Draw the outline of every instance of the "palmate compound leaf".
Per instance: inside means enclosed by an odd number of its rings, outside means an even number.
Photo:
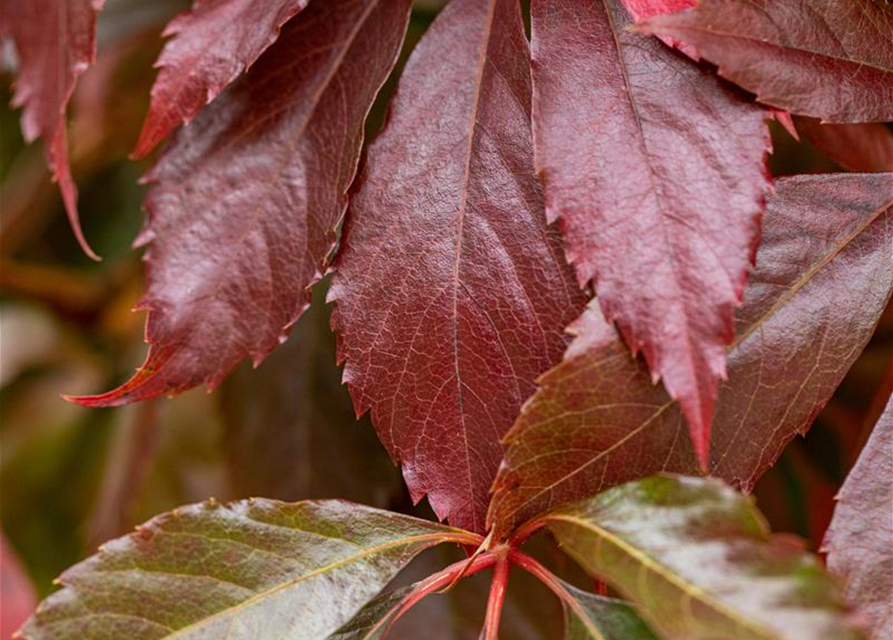
[[[309,287],[317,280],[336,239],[334,232],[342,217],[362,144],[364,119],[378,91],[394,65],[408,24],[411,0],[332,0],[315,2],[286,25],[279,39],[249,72],[177,134],[147,178],[151,185],[145,200],[150,221],[137,243],[147,245],[148,290],[138,308],[148,310],[147,339],[151,347],[146,362],[131,380],[110,393],[74,399],[87,406],[111,406],[183,391],[204,382],[214,387],[248,355],[257,365],[284,337],[310,301]]]
[[[805,552],[800,542],[785,536],[773,536],[752,501],[718,481],[710,479],[658,476],[624,485],[542,518],[564,549],[592,575],[602,579],[639,605],[639,610],[659,634],[679,640],[857,640],[864,637],[843,602],[833,579],[824,572],[819,559]]]
[[[642,350],[653,374],[679,402],[688,421],[696,451],[706,467],[710,441],[710,430],[720,378],[726,376],[725,347],[733,338],[733,318],[759,238],[760,217],[771,186],[764,160],[770,144],[765,111],[711,72],[651,39],[628,30],[631,21],[618,0],[533,0],[532,11],[534,102],[533,116],[537,163],[545,182],[548,218],[559,220],[567,245],[567,254],[582,284],[592,280],[605,316],[616,323],[634,351]]]
[[[439,543],[479,544],[478,536],[434,523],[340,501],[285,503],[266,500],[252,500],[226,505],[207,503],[185,507],[155,518],[129,535],[104,545],[96,555],[67,571],[60,579],[64,588],[44,601],[22,630],[25,640],[219,640],[225,636],[229,640],[320,640],[346,623],[417,554]]]
[[[84,252],[94,259],[99,259],[90,248],[81,230],[77,207],[77,188],[71,174],[66,127],[66,108],[73,94],[78,77],[92,64],[96,56],[96,20],[105,0],[0,0],[0,37],[10,35],[15,45],[18,63],[18,73],[12,105],[24,108],[21,121],[24,137],[29,143],[41,137],[44,141],[46,159],[54,180],[58,183],[68,217],[75,235]]]
[[[845,593],[850,603],[868,617],[875,640],[893,640],[893,399],[891,399],[876,426],[858,461],[848,477],[838,497],[839,502],[824,542],[829,568],[846,579]]]
[[[710,472],[749,491],[757,478],[776,460],[787,442],[797,434],[804,434],[867,342],[893,291],[893,174],[841,174],[783,179],[769,202],[760,253],[736,320],[736,340],[728,352],[729,378],[720,389],[710,462]],[[541,389],[529,400],[506,439],[506,459],[494,486],[495,494],[489,517],[498,538],[538,514],[618,484],[662,471],[697,474],[699,466],[678,405],[659,387],[652,385],[645,365],[635,360],[593,303],[571,330],[577,336],[561,364],[540,378]]]
[[[683,12],[648,19],[641,26],[647,32],[677,39],[693,46],[702,57],[718,65],[720,74],[755,94],[760,101],[780,109],[833,122],[883,122],[893,120],[893,5],[885,0],[702,0],[697,7]]]
[[[492,481],[504,452],[499,440],[513,422],[525,398],[534,391],[534,379],[558,360],[567,342],[562,330],[578,313],[583,299],[564,260],[557,236],[546,224],[529,135],[530,84],[528,50],[519,4],[514,0],[454,0],[439,15],[408,61],[384,131],[371,147],[352,200],[329,297],[336,305],[332,320],[339,336],[339,357],[347,362],[344,375],[359,413],[371,409],[373,424],[394,459],[400,462],[414,500],[427,495],[438,516],[466,529],[482,533]]]
[[[191,11],[181,14],[168,24],[163,35],[174,37],[166,45],[156,64],[160,71],[152,90],[150,107],[134,155],[142,158],[182,123],[189,123],[200,110],[256,61],[265,50],[275,42],[283,25],[307,5],[308,0],[196,0]]]

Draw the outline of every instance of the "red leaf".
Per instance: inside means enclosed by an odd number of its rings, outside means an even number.
[[[729,379],[721,385],[715,420],[710,472],[748,491],[796,434],[804,434],[866,344],[893,291],[893,174],[839,174],[826,176],[804,176],[778,181],[778,192],[769,202],[758,263],[747,288],[744,306],[736,313],[737,339],[729,351]],[[499,536],[539,513],[627,481],[663,471],[692,474],[699,471],[694,449],[686,438],[682,414],[663,389],[652,385],[645,364],[631,358],[618,336],[593,305],[572,327],[576,337],[563,362],[541,378],[539,391],[530,400],[505,440],[507,448],[505,464],[494,486],[495,494],[489,517]]]
[[[801,117],[796,120],[798,129],[810,143],[845,169],[858,172],[886,172],[893,171],[893,132],[882,124],[823,124],[813,119]]]
[[[692,7],[697,4],[697,0],[620,0],[636,22],[655,16],[678,12]],[[695,49],[672,38],[662,38],[669,46],[676,47],[694,59],[698,57]]]
[[[163,35],[174,37],[167,43],[155,66],[161,69],[152,90],[151,104],[134,154],[137,158],[145,156],[180,124],[189,122],[228,85],[252,65],[277,39],[281,27],[307,5],[308,0],[196,0],[192,10],[177,17],[167,26]]]
[[[824,544],[828,553],[828,568],[846,577],[846,594],[850,602],[867,615],[874,633],[874,640],[893,640],[893,520],[893,399],[891,399],[873,432],[857,463],[848,477],[838,497],[839,502]]]
[[[529,129],[530,82],[527,47],[519,5],[515,0],[455,0],[439,15],[413,53],[401,81],[387,127],[372,147],[349,213],[330,297],[337,305],[332,323],[339,331],[340,358],[348,360],[344,375],[359,413],[370,409],[380,437],[402,469],[415,500],[427,494],[437,515],[469,530],[483,531],[489,488],[503,454],[499,440],[514,420],[523,400],[534,390],[534,378],[558,360],[567,342],[561,330],[579,311],[582,298],[564,262],[557,236],[547,228],[534,168]]]
[[[756,94],[759,100],[781,109],[834,122],[877,122],[893,120],[893,6],[883,0],[704,0],[695,8],[681,13],[651,18],[642,27],[648,32],[679,39],[695,47],[700,55],[718,65],[720,74]]]
[[[96,18],[105,0],[0,0],[0,35],[9,34],[15,42],[19,66],[19,73],[12,102],[15,107],[23,107],[22,128],[26,141],[32,142],[39,138],[44,138],[46,161],[61,191],[66,211],[74,233],[84,252],[93,259],[99,260],[82,234],[77,207],[77,188],[71,174],[68,151],[65,113],[79,76],[94,62],[96,54]]]
[[[9,640],[14,633],[31,614],[37,603],[36,594],[32,584],[11,547],[4,536],[0,533],[0,601],[2,601],[2,615],[0,615],[0,639]]]
[[[108,394],[74,399],[87,406],[110,406],[182,391],[204,382],[214,387],[247,355],[258,364],[284,337],[309,303],[309,286],[317,280],[334,243],[334,230],[342,217],[362,143],[364,118],[397,57],[408,22],[411,0],[333,0],[314,3],[286,26],[280,38],[251,71],[177,135],[147,179],[152,185],[145,199],[150,221],[137,244],[148,244],[148,291],[139,308],[148,310],[147,339],[151,346],[146,363],[129,382]]]
[[[535,137],[538,165],[546,183],[548,217],[561,220],[569,259],[575,265],[580,282],[593,281],[606,317],[617,323],[634,351],[642,349],[656,379],[661,376],[671,395],[681,401],[698,454],[706,465],[709,448],[709,432],[719,379],[725,376],[725,347],[733,337],[733,308],[738,304],[759,235],[759,220],[770,185],[763,158],[770,144],[763,111],[703,69],[654,42],[626,29],[631,22],[617,0],[539,0],[532,3]]]

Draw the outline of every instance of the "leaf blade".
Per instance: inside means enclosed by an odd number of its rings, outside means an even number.
[[[820,563],[790,539],[771,535],[761,515],[750,501],[716,480],[658,476],[620,486],[574,507],[545,516],[544,520],[565,548],[586,570],[604,579],[638,603],[643,614],[661,632],[678,639],[693,640],[720,637],[742,640],[768,640],[855,639],[864,637],[851,619],[833,581],[822,569]]]
[[[309,287],[319,279],[335,243],[335,229],[341,220],[363,141],[363,124],[371,104],[396,61],[409,19],[411,0],[338,0],[315,3],[289,23],[278,41],[246,75],[179,134],[147,177],[152,184],[145,200],[150,220],[138,242],[149,246],[146,255],[148,288],[138,308],[148,311],[146,335],[150,348],[145,364],[127,383],[108,393],[72,399],[85,406],[113,406],[163,395],[174,395],[204,382],[213,388],[246,356],[257,365],[282,341],[310,302]],[[352,86],[349,99],[342,88]]]
[[[446,541],[475,543],[476,536],[428,522],[339,501],[308,502],[289,504],[254,499],[227,506],[211,503],[191,506],[157,517],[130,535],[105,545],[98,554],[67,571],[60,579],[65,588],[46,600],[22,630],[25,639],[44,639],[179,638],[219,638],[225,631],[233,638],[278,637],[282,640],[322,636],[337,629],[416,555],[430,546]]]
[[[893,236],[893,182],[888,174],[808,176],[780,180],[765,220],[763,245],[741,309],[737,313],[738,337],[729,352],[730,378],[722,385],[714,429],[714,444],[711,473],[749,491],[756,479],[773,463],[791,437],[805,433],[871,335],[893,291],[893,258],[889,249]],[[682,414],[664,391],[652,385],[646,367],[630,358],[624,345],[593,304],[571,329],[576,336],[563,362],[540,379],[541,390],[528,402],[507,438],[506,461],[494,486],[494,498],[489,517],[499,536],[539,513],[627,481],[663,471],[697,474],[700,466],[686,437]]]
[[[634,352],[643,351],[652,372],[680,402],[690,426],[697,453],[706,468],[718,383],[726,375],[725,348],[733,336],[733,319],[757,245],[764,200],[771,187],[764,160],[770,145],[765,112],[702,68],[626,28],[632,23],[618,0],[552,1],[532,3],[534,118],[537,164],[546,185],[548,217],[560,220],[570,259],[582,284],[592,281],[606,317],[618,326]]]
[[[335,304],[333,324],[339,336],[339,359],[346,362],[344,377],[359,414],[371,409],[373,424],[392,457],[403,465],[403,472],[415,501],[427,494],[436,513],[456,525],[482,533],[489,488],[503,454],[499,440],[513,420],[535,377],[556,360],[566,341],[560,330],[574,315],[583,301],[562,258],[557,237],[547,228],[533,165],[529,129],[530,86],[527,47],[519,6],[510,0],[459,0],[445,7],[414,51],[401,80],[386,128],[369,150],[368,160],[353,196],[329,297]]]
[[[651,18],[641,25],[646,32],[677,38],[695,47],[703,57],[718,65],[720,74],[758,96],[758,100],[780,109],[839,123],[893,121],[893,6],[872,0],[856,0],[852,2],[795,0],[749,2],[709,0],[692,9],[678,14]]]
[[[307,6],[308,0],[277,0],[273,3],[263,0],[196,0],[192,9],[179,15],[165,27],[164,35],[173,37],[166,45],[155,65],[160,71],[151,91],[151,103],[134,154],[135,158],[142,158],[181,124],[190,122],[201,109],[219,95],[223,89],[251,66],[276,39],[282,26]]]
[[[846,578],[845,593],[850,602],[868,617],[875,640],[890,640],[893,636],[893,606],[890,599],[893,594],[893,553],[889,544],[893,533],[890,505],[893,501],[893,399],[891,399],[837,497],[838,502],[822,548],[828,553],[828,568]]]
[[[12,105],[24,108],[21,121],[25,140],[30,143],[41,137],[44,141],[46,161],[60,189],[68,218],[75,236],[84,253],[94,260],[100,260],[90,247],[81,228],[77,206],[77,188],[71,173],[68,148],[65,114],[79,77],[96,59],[96,20],[105,0],[35,0],[27,2],[4,0],[0,5],[0,34],[9,34],[15,43],[19,62],[19,68]]]

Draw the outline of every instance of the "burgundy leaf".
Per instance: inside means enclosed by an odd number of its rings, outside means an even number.
[[[174,37],[165,47],[156,64],[160,71],[152,90],[151,105],[133,156],[142,158],[182,123],[188,123],[207,104],[257,60],[263,52],[275,42],[283,25],[307,5],[308,0],[196,0],[192,10],[182,14],[169,23],[163,35]]]
[[[676,14],[655,17],[645,21],[642,26],[647,32],[678,39],[695,47],[701,56],[718,65],[720,74],[756,94],[760,101],[784,110],[833,122],[877,122],[893,120],[893,6],[885,0],[702,0],[696,8]]]
[[[893,537],[893,398],[876,426],[857,463],[848,477],[838,497],[839,502],[824,543],[828,556],[828,568],[846,577],[846,594],[851,603],[869,617],[874,640],[893,640]]]
[[[769,202],[759,259],[736,318],[737,337],[728,354],[729,379],[721,385],[713,429],[710,472],[748,491],[794,436],[806,432],[871,336],[893,290],[893,174],[840,174],[824,176],[803,176],[779,181],[777,193]],[[662,471],[695,473],[700,469],[679,408],[660,387],[652,386],[646,366],[632,357],[594,303],[572,328],[577,336],[561,364],[540,379],[541,388],[526,405],[506,440],[506,459],[494,487],[496,493],[489,517],[500,536],[542,511],[580,499],[617,484]]]
[[[21,122],[25,139],[30,143],[39,138],[44,139],[46,160],[60,189],[67,214],[75,235],[84,252],[93,259],[99,259],[89,246],[81,230],[77,207],[77,187],[72,177],[69,160],[65,114],[78,78],[94,61],[96,54],[96,18],[105,0],[0,0],[0,35],[10,35],[15,43],[19,68],[12,106],[24,108]]]
[[[534,127],[538,166],[545,180],[549,219],[559,219],[567,242],[567,252],[581,283],[593,281],[606,317],[617,324],[635,353],[642,349],[653,373],[681,403],[699,456],[706,466],[718,379],[725,376],[725,347],[733,338],[733,317],[759,237],[759,220],[770,185],[763,158],[770,145],[764,111],[702,68],[655,42],[629,31],[630,19],[617,0],[536,0],[532,3],[534,102]]]
[[[338,329],[340,358],[347,361],[345,376],[359,414],[371,408],[373,423],[393,458],[401,463],[414,500],[427,494],[437,515],[467,529],[482,532],[490,487],[503,453],[499,439],[511,425],[524,399],[534,390],[534,379],[559,359],[567,341],[561,330],[579,311],[582,298],[565,264],[558,239],[547,227],[534,167],[529,128],[530,90],[528,51],[520,9],[516,0],[454,0],[436,19],[412,55],[399,86],[387,127],[371,148],[352,203],[329,299],[337,302],[332,324]]]
[[[334,232],[346,207],[346,192],[353,179],[362,142],[365,115],[396,60],[408,22],[411,0],[333,0],[314,3],[286,26],[280,38],[245,77],[201,113],[192,125],[180,131],[147,178],[152,185],[145,199],[150,221],[137,244],[147,244],[148,291],[138,308],[148,310],[147,339],[151,346],[146,363],[128,383],[106,394],[74,399],[87,406],[112,406],[165,394],[174,394],[204,382],[214,387],[247,355],[257,364],[283,340],[310,300],[308,287],[317,280],[334,243]]]
[[[796,119],[797,130],[819,150],[847,170],[859,172],[893,172],[893,132],[882,124],[821,124],[818,120],[802,117]]]

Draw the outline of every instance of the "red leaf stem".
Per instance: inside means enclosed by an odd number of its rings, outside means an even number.
[[[508,546],[491,553],[496,559],[487,606],[485,621],[480,636],[480,640],[497,640],[499,627],[507,589],[510,569],[510,563],[508,559]]]
[[[389,621],[388,630],[409,610],[430,594],[449,586],[460,576],[468,577],[492,566],[498,562],[498,556],[492,552],[486,552],[471,560],[461,560],[430,576],[416,585],[404,598],[395,614]]]

